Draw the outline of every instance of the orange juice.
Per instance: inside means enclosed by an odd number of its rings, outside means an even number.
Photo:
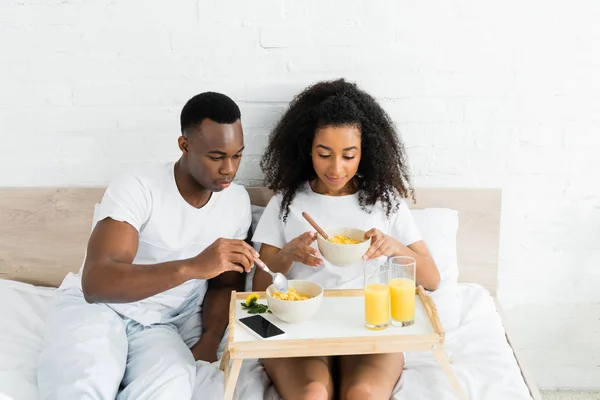
[[[365,321],[368,327],[372,329],[384,329],[389,324],[390,302],[390,290],[388,285],[373,283],[366,286],[364,291],[365,299]]]
[[[415,309],[415,285],[413,279],[399,278],[397,279],[392,279],[389,284],[390,288],[391,302],[391,315],[393,320],[403,322],[411,321],[414,319]]]

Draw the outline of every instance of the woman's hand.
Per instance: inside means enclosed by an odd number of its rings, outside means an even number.
[[[374,259],[383,256],[391,257],[399,254],[400,250],[402,246],[400,242],[377,229],[373,228],[365,233],[365,239],[371,238],[371,243],[370,247],[363,257],[364,260]]]
[[[319,254],[317,250],[311,247],[311,245],[317,238],[317,233],[313,232],[306,232],[289,242],[281,249],[282,255],[293,262],[299,262],[309,266],[317,267],[323,264],[323,261],[319,258]]]

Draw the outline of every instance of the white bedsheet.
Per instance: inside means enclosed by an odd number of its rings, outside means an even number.
[[[461,321],[458,328],[446,334],[446,351],[452,363],[455,373],[472,400],[509,400],[531,399],[511,349],[506,341],[501,321],[492,299],[486,291],[478,285],[461,284],[459,290]],[[37,400],[36,377],[36,365],[44,329],[44,323],[53,290],[0,279],[0,399]],[[431,355],[427,353],[408,353],[407,365],[397,386],[393,399],[397,400],[420,399],[433,399],[437,400],[456,399],[445,376]],[[260,364],[247,360],[243,365],[236,391],[236,398],[246,400],[279,399]],[[219,371],[217,363],[210,364],[199,362],[196,399],[217,399],[222,397],[223,374]]]

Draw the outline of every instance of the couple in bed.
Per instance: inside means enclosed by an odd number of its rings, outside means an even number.
[[[226,331],[230,290],[243,290],[246,273],[250,271],[258,254],[246,241],[251,223],[251,205],[245,188],[232,183],[240,163],[244,146],[240,109],[225,94],[202,93],[189,100],[181,112],[181,135],[177,142],[183,155],[177,162],[133,172],[111,183],[96,210],[84,263],[79,274],[69,274],[63,282],[48,321],[48,331],[39,363],[38,382],[41,399],[190,399],[194,394],[197,360],[214,362]],[[440,275],[403,200],[412,194],[405,151],[389,117],[370,95],[344,80],[317,83],[296,96],[272,133],[261,164],[268,187],[276,193],[265,209],[252,240],[261,244],[260,257],[273,269],[295,279],[318,281],[324,288],[362,288],[362,264],[341,269],[321,258],[314,245],[316,235],[300,214],[305,211],[326,226],[346,225],[350,219],[357,228],[365,229],[373,244],[363,258],[376,261],[399,255],[408,255],[417,259],[417,282],[432,291],[439,285]],[[264,360],[265,369],[283,399],[389,399],[404,366],[403,354],[389,354]],[[269,274],[257,269],[253,279],[253,290],[264,290],[271,283]]]

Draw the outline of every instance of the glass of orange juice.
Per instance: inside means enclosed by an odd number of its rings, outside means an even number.
[[[393,257],[389,261],[389,281],[390,295],[391,317],[391,324],[395,326],[408,326],[414,324],[416,287],[415,283],[416,275],[416,262],[414,258],[406,256]]]
[[[380,330],[385,329],[389,326],[390,312],[390,292],[388,284],[389,274],[389,264],[369,263],[365,267],[364,273],[365,277],[364,281],[365,314],[365,324],[368,329],[375,330]]]

